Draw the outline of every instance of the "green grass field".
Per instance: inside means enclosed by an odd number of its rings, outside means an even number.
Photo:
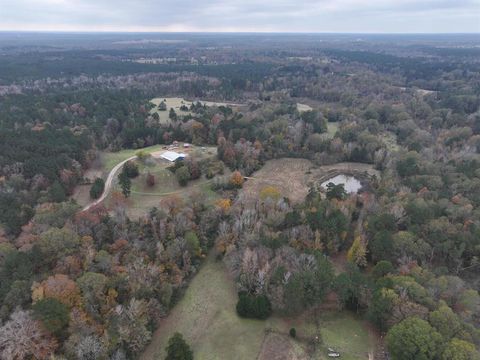
[[[352,360],[367,359],[369,350],[373,347],[373,342],[363,321],[349,312],[329,313],[319,315],[320,333],[324,343],[309,352],[307,348],[308,339],[313,339],[317,333],[317,327],[311,316],[301,316],[294,318],[283,318],[275,315],[265,321],[242,319],[236,315],[235,307],[237,299],[234,283],[228,276],[222,262],[215,261],[214,256],[209,256],[197,275],[192,280],[183,297],[162,322],[153,336],[152,341],[140,359],[145,360],[162,359],[165,355],[165,348],[169,338],[176,331],[181,332],[194,351],[195,360],[217,360],[229,359],[233,360],[254,359],[264,360],[273,359],[327,359],[327,347],[331,347],[340,352],[343,359]],[[297,328],[297,339],[290,338],[287,333],[291,327]]]
[[[169,117],[169,112],[172,107],[174,109],[178,116],[182,116],[187,115],[192,113],[189,111],[183,111],[179,108],[183,105],[186,105],[189,109],[193,101],[189,101],[183,98],[175,97],[167,97],[165,98],[159,97],[151,100],[151,103],[156,106],[149,112],[152,114],[157,113],[159,116],[159,122],[162,124],[169,124],[171,121]],[[200,100],[199,102],[209,107],[214,106],[240,106],[240,104],[229,104],[222,102],[216,102],[206,101]],[[159,111],[158,106],[162,101],[165,102],[167,109],[166,111]],[[197,102],[195,99],[195,103]]]
[[[339,123],[335,122],[328,122],[327,125],[327,129],[328,135],[332,138],[334,137],[339,127]]]
[[[140,358],[144,360],[154,360],[163,358],[165,354],[165,347],[170,336],[177,331],[181,332],[193,349],[195,359],[216,359],[220,360],[229,359],[234,360],[255,359],[264,337],[264,321],[240,319],[235,312],[236,294],[233,282],[229,280],[223,268],[223,263],[217,262],[210,256],[198,274],[194,277],[182,299],[172,310],[169,316],[163,320],[159,328],[154,335],[151,344]]]
[[[179,185],[174,173],[173,173],[166,168],[168,164],[163,165],[165,166],[160,165],[152,166],[140,166],[140,176],[132,180],[132,192],[151,193],[166,193],[178,190],[182,188]],[[155,186],[149,187],[146,183],[146,178],[148,173],[152,174],[155,178]]]
[[[174,109],[178,116],[191,114],[191,111],[183,111],[179,109],[183,104],[189,108],[191,104],[191,102],[184,99],[175,97],[176,98],[155,98],[150,101],[156,106],[149,112],[152,114],[157,113],[159,116],[159,120],[160,124],[169,124],[171,121],[169,117],[169,112],[172,107]],[[167,111],[159,111],[158,106],[163,100],[167,107]]]
[[[210,186],[211,181],[203,177],[194,181],[190,181],[186,187],[181,187],[178,183],[174,174],[166,169],[162,169],[155,172],[156,182],[156,186],[149,188],[146,187],[144,177],[146,175],[141,175],[132,181],[132,191],[128,201],[127,213],[130,217],[135,218],[140,217],[153,207],[158,207],[162,198],[175,195],[187,201],[189,197],[195,193],[203,196],[204,202],[209,206],[219,199],[219,195],[212,190]],[[120,188],[116,185],[115,190],[120,191]]]
[[[373,340],[370,336],[363,322],[353,314],[348,312],[343,312],[339,313],[331,313],[321,316],[321,332],[324,345],[322,353],[323,358],[327,359],[326,352],[328,346],[341,353],[342,359],[350,360],[368,359],[368,354],[372,347]]]
[[[177,195],[186,199],[195,192],[199,193],[203,196],[206,203],[211,204],[218,199],[218,196],[210,187],[211,180],[207,179],[203,176],[199,179],[190,181],[187,186],[183,187],[179,185],[174,173],[166,169],[172,164],[164,160],[158,159],[151,159],[146,164],[138,163],[139,167],[140,175],[136,178],[132,180],[131,194],[128,200],[127,214],[133,218],[140,217],[153,207],[158,207],[162,198],[171,195]],[[195,146],[187,150],[183,149],[178,149],[178,151],[186,151],[197,160],[214,157],[216,153],[216,147],[207,147],[203,148]],[[105,164],[105,169],[108,165],[112,168],[119,162],[135,155],[137,151],[131,150],[126,150],[118,153],[108,153],[108,160]],[[151,173],[155,178],[155,186],[149,187],[146,182],[147,173]],[[140,149],[149,152],[161,150],[161,145]],[[119,184],[115,181],[113,188],[116,191],[120,191]],[[112,194],[105,201],[109,204]]]
[[[133,156],[139,151],[143,151],[149,153],[161,150],[164,145],[159,144],[139,149],[129,149],[123,150],[116,152],[104,152],[100,155],[102,160],[103,171],[106,175],[116,165],[120,162]]]

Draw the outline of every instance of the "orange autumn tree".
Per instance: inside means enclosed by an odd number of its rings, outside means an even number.
[[[32,288],[32,300],[35,302],[45,298],[53,298],[61,302],[71,308],[81,304],[81,295],[77,284],[66,275],[61,274],[57,274],[49,277],[39,284],[35,284]]]
[[[226,214],[229,210],[231,206],[231,200],[229,199],[218,199],[215,204],[220,210],[223,214]]]
[[[241,188],[244,182],[244,178],[239,171],[234,171],[231,176],[229,181],[231,185],[237,188]]]

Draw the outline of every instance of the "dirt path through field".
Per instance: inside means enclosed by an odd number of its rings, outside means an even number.
[[[103,202],[110,192],[113,184],[113,182],[118,171],[122,168],[125,163],[131,160],[133,160],[137,158],[137,156],[135,155],[118,163],[109,173],[105,182],[105,187],[103,192],[101,196],[96,200],[85,206],[82,211],[86,211],[95,206]]]

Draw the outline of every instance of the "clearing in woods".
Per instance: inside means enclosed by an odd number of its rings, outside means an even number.
[[[333,138],[338,129],[340,123],[336,122],[328,122],[327,125],[327,133],[329,137]],[[301,113],[314,110],[313,109],[313,107],[309,105],[300,103],[296,104],[298,112]]]
[[[170,108],[173,108],[178,116],[187,115],[191,114],[190,109],[192,102],[183,98],[175,97],[164,98],[161,97],[150,100],[152,101],[150,102],[156,106],[149,112],[152,114],[157,113],[159,116],[159,122],[162,124],[168,124],[172,121],[169,117]],[[199,102],[203,105],[206,105],[207,107],[218,106],[224,106],[237,107],[241,104],[226,103],[222,102],[215,102],[199,100],[192,100],[196,103]],[[160,111],[157,106],[163,101],[166,105],[166,111]],[[188,108],[189,109],[185,111],[180,109],[184,104]]]
[[[300,113],[303,112],[310,111],[314,109],[310,106],[306,104],[299,103],[295,104],[297,105],[297,109]]]
[[[115,152],[100,152],[98,159],[91,168],[86,171],[84,177],[93,183],[94,179],[98,177],[105,179],[111,170],[119,163],[135,155],[139,150],[149,153],[161,150],[164,145],[155,145],[139,149],[128,149]],[[75,189],[72,197],[79,205],[83,207],[92,202],[89,193],[92,184],[85,184],[83,185],[78,185]]]
[[[217,194],[211,190],[210,185],[211,181],[203,175],[198,179],[189,181],[187,186],[183,187],[179,185],[176,176],[167,168],[174,164],[158,157],[164,150],[153,152],[152,158],[143,163],[137,161],[139,168],[140,175],[132,180],[131,192],[130,196],[127,200],[127,206],[126,211],[128,216],[134,218],[142,216],[147,211],[153,207],[158,207],[161,199],[165,197],[174,195],[183,198],[190,196],[196,193],[207,203],[211,203],[218,198]],[[191,146],[187,148],[174,149],[174,151],[185,153],[199,161],[203,159],[216,157],[216,147],[203,147]],[[146,180],[149,173],[155,177],[155,184],[152,186],[148,186]],[[112,189],[116,191],[121,191],[120,187],[116,178]],[[111,204],[113,190],[106,200],[107,206]]]
[[[295,158],[282,158],[267,161],[263,167],[252,175],[244,185],[242,190],[248,199],[254,200],[258,198],[260,191],[267,186],[273,186],[279,189],[281,194],[288,194],[288,198],[294,203],[300,203],[306,196],[311,184],[317,183],[327,179],[335,173],[353,173],[373,175],[379,176],[378,171],[374,170],[372,165],[367,164],[343,162],[331,165],[317,166],[313,164],[310,160]]]
[[[367,359],[369,352],[374,347],[375,339],[369,332],[366,323],[349,312],[323,312],[316,318],[311,312],[294,318],[274,316],[265,321],[244,319],[237,316],[235,308],[237,297],[234,282],[230,279],[222,262],[216,261],[211,254],[202,266],[199,272],[192,280],[183,297],[173,308],[168,316],[161,321],[157,330],[152,337],[152,341],[140,358],[142,360],[154,360],[164,358],[166,345],[170,337],[177,331],[182,333],[194,352],[194,358],[198,360],[241,360],[248,359],[271,360],[290,360],[327,359],[327,348],[330,347],[341,353],[342,359],[353,360]],[[295,327],[298,332],[295,340],[288,335],[290,327]],[[316,336],[324,341],[315,341]]]
[[[86,176],[92,180],[96,177],[101,177],[105,179],[112,169],[118,164],[127,159],[133,157],[140,151],[155,155],[145,164],[138,162],[140,173],[138,177],[132,180],[131,196],[127,200],[127,214],[133,217],[137,217],[142,215],[152,207],[158,206],[161,198],[170,195],[177,195],[183,197],[198,192],[204,196],[205,201],[210,202],[214,201],[217,197],[216,193],[210,189],[210,181],[203,176],[199,179],[192,181],[185,187],[181,187],[178,183],[174,174],[166,168],[173,164],[158,157],[164,150],[165,145],[155,145],[139,149],[134,149],[124,150],[117,152],[105,152],[100,154],[100,160],[96,167],[88,170]],[[203,147],[191,146],[188,148],[173,149],[176,151],[186,153],[198,160],[216,156],[216,147]],[[82,207],[92,202],[89,195],[90,185],[79,185],[75,190],[73,197]],[[111,191],[107,189],[108,194],[104,204],[110,205],[111,198],[113,190],[120,191],[117,178],[118,172],[114,175]],[[155,185],[151,187],[146,186],[146,178],[149,171],[155,178]]]
[[[327,122],[327,132],[330,138],[333,138],[338,130],[339,126],[339,123],[337,122]]]

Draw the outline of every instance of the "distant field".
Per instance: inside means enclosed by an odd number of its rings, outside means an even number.
[[[306,104],[297,103],[297,109],[300,113],[303,112],[310,111],[314,109],[310,106]]]
[[[290,360],[327,359],[327,347],[332,347],[341,352],[342,359],[353,360],[367,359],[369,350],[374,346],[364,322],[347,312],[322,314],[319,319],[320,331],[324,343],[313,348],[309,345],[317,333],[317,329],[311,314],[293,318],[283,318],[274,316],[265,321],[242,319],[236,315],[235,307],[237,299],[236,290],[233,282],[228,276],[222,262],[216,261],[211,255],[190,284],[183,297],[162,322],[152,338],[152,342],[140,358],[142,360],[155,360],[164,358],[166,344],[170,336],[177,331],[181,332],[193,350],[195,360],[241,360],[248,359],[271,360]],[[288,332],[291,327],[297,328],[297,341],[288,336]]]
[[[339,123],[337,122],[328,122],[327,125],[327,129],[328,135],[332,138],[333,138],[338,130],[339,126]]]
[[[155,98],[150,101],[156,106],[151,111],[152,114],[157,113],[160,119],[159,122],[162,124],[169,124],[171,121],[169,117],[169,112],[172,107],[178,115],[187,115],[192,113],[189,111],[183,111],[179,109],[183,104],[189,108],[192,103],[182,98],[174,98]],[[167,109],[166,111],[158,111],[158,105],[163,101],[166,103]]]
[[[156,106],[151,110],[151,114],[156,113],[158,114],[160,119],[159,122],[162,124],[169,124],[171,121],[169,117],[169,112],[172,107],[178,115],[187,115],[192,113],[189,111],[184,111],[180,110],[181,105],[186,105],[189,109],[193,101],[189,101],[183,98],[175,97],[163,98],[159,97],[151,100],[151,102]],[[200,100],[199,102],[209,107],[214,106],[237,106],[240,104],[230,104],[222,102],[218,102],[204,101]],[[158,106],[163,100],[167,107],[167,111],[159,111]],[[194,100],[195,104],[198,100]]]

